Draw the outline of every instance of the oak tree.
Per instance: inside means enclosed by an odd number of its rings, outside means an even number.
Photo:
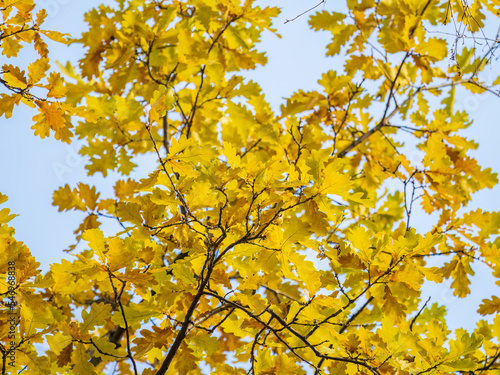
[[[346,0],[344,13],[318,8],[304,14],[313,30],[332,33],[326,52],[343,63],[318,77],[321,90],[293,92],[277,111],[272,109],[258,84],[245,78],[245,72],[267,63],[257,44],[265,30],[276,33],[272,21],[280,11],[275,7],[263,7],[255,0],[117,0],[114,7],[102,5],[86,14],[87,32],[73,37],[42,29],[45,11],[35,13],[33,0],[1,0],[0,48],[3,58],[15,57],[22,46],[33,46],[40,56],[25,70],[8,61],[1,66],[0,115],[10,118],[23,104],[37,109],[32,128],[38,137],[52,136],[66,143],[82,139],[87,175],[118,173],[112,197],[101,194],[99,186],[65,185],[54,192],[53,203],[61,211],[81,211],[82,223],[75,231],[75,244],[69,248],[73,261],[63,260],[42,274],[38,263],[7,223],[14,217],[6,207],[0,211],[0,292],[4,300],[0,330],[1,374],[23,372],[27,374],[331,374],[497,374],[500,368],[500,298],[485,299],[476,309],[489,320],[479,320],[474,331],[448,329],[445,307],[422,296],[423,283],[443,284],[449,279],[454,296],[467,297],[475,264],[484,263],[496,279],[500,278],[500,213],[466,208],[475,192],[497,185],[497,174],[480,166],[469,152],[479,146],[460,132],[472,124],[467,112],[454,107],[456,91],[499,96],[500,78],[485,81],[484,69],[492,66],[499,39],[486,33],[498,23],[499,3],[495,0]],[[47,38],[63,43],[77,43],[86,49],[77,66],[56,64],[48,59]],[[157,158],[146,179],[135,180],[129,176],[145,154]],[[412,227],[412,213],[418,204],[428,215],[431,230],[423,234]],[[106,219],[118,222],[123,230],[110,234],[101,228]]]

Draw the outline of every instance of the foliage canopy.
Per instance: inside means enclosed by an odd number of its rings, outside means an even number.
[[[20,104],[38,109],[32,130],[42,138],[52,135],[63,142],[85,140],[80,153],[88,157],[87,174],[119,172],[112,197],[103,197],[95,185],[64,186],[54,192],[53,203],[61,211],[81,211],[84,217],[70,251],[74,261],[62,260],[43,275],[27,247],[16,239],[8,223],[13,217],[7,208],[0,210],[0,291],[13,310],[3,309],[0,336],[3,374],[23,370],[28,374],[101,374],[115,369],[120,374],[306,374],[439,374],[454,373],[497,374],[500,368],[500,298],[484,299],[477,312],[492,319],[479,321],[474,332],[448,330],[445,307],[422,302],[421,289],[424,282],[442,283],[450,279],[454,296],[467,297],[475,262],[487,264],[495,278],[500,278],[500,213],[465,209],[474,192],[497,185],[497,174],[479,166],[469,153],[478,146],[459,132],[472,124],[467,113],[454,107],[456,89],[498,96],[499,77],[486,83],[482,71],[492,63],[499,38],[484,38],[485,24],[498,22],[499,4],[497,0],[379,0],[347,0],[346,14],[321,10],[310,14],[309,27],[333,34],[326,54],[342,60],[343,65],[320,76],[321,91],[298,91],[285,100],[279,111],[272,110],[258,84],[245,78],[245,71],[266,63],[266,55],[256,47],[264,30],[276,33],[271,22],[280,10],[252,0],[117,0],[114,7],[101,6],[84,15],[89,28],[79,39],[41,29],[46,11],[34,12],[33,0],[1,0],[0,51],[5,58],[15,57],[23,45],[33,45],[40,57],[24,70],[8,62],[2,66],[0,114],[9,118]],[[77,66],[59,66],[61,74],[51,69],[46,38],[63,43],[79,43],[86,49]],[[418,203],[430,215],[432,230],[420,234],[411,225],[412,208]],[[128,177],[143,154],[157,155],[148,177],[139,181]],[[117,220],[124,229],[118,233],[103,233],[102,220]],[[484,50],[459,42],[469,36],[483,38]],[[438,33],[448,22],[454,24],[457,40]],[[405,141],[420,152],[409,158]],[[14,310],[14,324],[8,324]]]

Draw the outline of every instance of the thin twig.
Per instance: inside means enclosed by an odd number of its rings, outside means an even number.
[[[326,0],[322,0],[322,1],[318,3],[318,4],[307,10],[298,15],[292,19],[288,19],[283,23],[286,24],[290,22],[294,21],[299,18],[315,9],[321,5],[322,4],[326,4]]]
[[[427,305],[428,303],[431,299],[430,295],[425,303],[412,320],[410,324],[410,331],[412,331],[413,327],[414,324],[417,319],[421,314]]]

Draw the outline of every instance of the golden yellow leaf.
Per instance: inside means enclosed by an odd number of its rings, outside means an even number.
[[[99,229],[89,229],[84,232],[82,236],[84,240],[88,241],[90,247],[97,255],[99,259],[102,263],[105,263],[105,256],[104,254],[106,250],[105,245],[105,240],[103,232]]]
[[[58,98],[62,98],[66,93],[68,89],[64,85],[64,81],[61,77],[59,73],[53,72],[52,71],[50,75],[47,79],[48,83],[49,84],[44,87],[50,91],[47,94],[48,97]]]
[[[5,115],[6,118],[10,118],[12,115],[13,109],[15,105],[18,105],[21,100],[22,96],[19,94],[8,95],[4,93],[0,94],[0,116]]]
[[[484,316],[494,314],[499,312],[500,310],[500,299],[496,296],[492,296],[492,298],[490,299],[483,299],[481,304],[478,310],[478,313]]]
[[[1,40],[0,44],[1,54],[6,56],[8,58],[12,57],[16,57],[18,55],[19,51],[22,47],[19,41],[16,39],[12,37],[6,37]]]
[[[29,65],[28,68],[28,83],[29,85],[33,85],[37,83],[43,78],[46,76],[46,72],[50,67],[48,58],[42,58],[38,60],[37,60]]]

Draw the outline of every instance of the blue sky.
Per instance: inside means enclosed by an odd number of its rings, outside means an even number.
[[[61,251],[74,242],[73,233],[84,216],[72,213],[58,213],[56,208],[51,206],[52,192],[67,183],[73,188],[79,181],[110,187],[101,177],[85,177],[84,160],[76,153],[78,145],[66,145],[51,139],[42,140],[34,136],[31,129],[33,112],[25,107],[16,107],[12,119],[0,118],[0,191],[9,196],[8,206],[12,212],[21,215],[10,223],[16,230],[16,238],[26,243],[45,271],[50,264],[69,256]],[[323,58],[329,34],[311,32],[307,26],[308,15],[287,24],[283,22],[317,4],[317,0],[304,0],[265,1],[261,4],[276,4],[284,9],[275,24],[282,36],[281,40],[270,33],[265,34],[261,49],[266,50],[269,61],[268,65],[247,75],[259,83],[275,109],[285,98],[298,89],[315,89],[322,73],[335,67],[335,60]],[[472,154],[483,167],[491,167],[495,172],[500,173],[500,161],[497,142],[500,134],[498,120],[500,101],[492,95],[474,96],[461,92],[457,99],[457,106],[467,110],[475,121],[474,125],[463,133],[479,142],[481,148]],[[472,286],[474,296],[464,301],[456,299],[444,287],[426,289],[423,299],[428,295],[432,295],[432,302],[447,303],[454,327],[461,327],[464,320],[476,320],[475,311],[482,298],[489,298],[494,290],[499,291],[488,277],[474,279]],[[49,15],[44,25],[46,29],[66,32],[76,36],[85,29],[83,12],[104,2],[95,0],[80,1],[72,0],[39,0],[38,4],[46,8]],[[499,187],[477,194],[470,208],[481,207],[488,210],[500,210]],[[74,61],[82,54],[78,46],[67,47],[62,45],[50,44],[52,61]],[[21,61],[30,61],[37,57],[27,47],[20,57]],[[424,215],[418,214],[413,226],[425,228],[426,222]],[[330,0],[324,7],[328,10],[334,10],[335,2]],[[487,269],[476,265],[474,269],[479,273],[490,273]],[[0,61],[3,66],[6,59],[2,56]],[[138,176],[146,172],[138,170]]]

